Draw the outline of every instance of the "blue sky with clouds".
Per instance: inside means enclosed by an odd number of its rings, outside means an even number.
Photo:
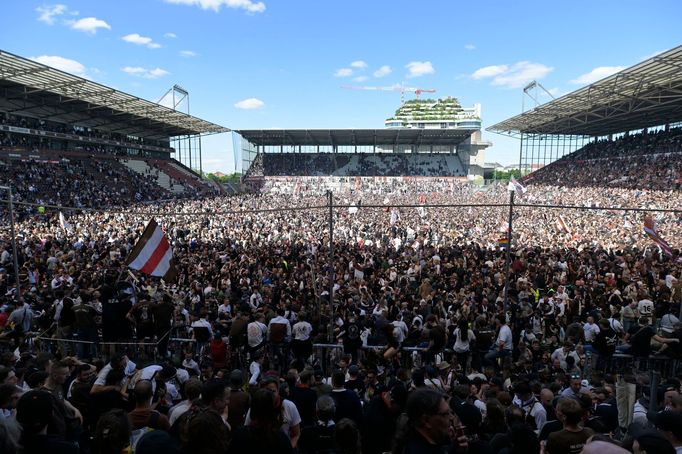
[[[0,49],[37,60],[155,102],[175,83],[190,91],[191,114],[231,128],[379,128],[400,104],[400,93],[344,90],[341,85],[390,86],[397,83],[438,90],[434,96],[456,96],[465,107],[480,102],[485,128],[520,112],[523,86],[535,78],[557,97],[657,53],[682,44],[682,2],[678,0],[507,1],[403,0],[326,1],[317,0],[144,0],[35,2],[26,0],[4,3]],[[205,170],[233,171],[232,142],[229,133],[203,140]],[[485,132],[485,137],[494,143],[485,160],[511,164],[518,159],[517,141]]]

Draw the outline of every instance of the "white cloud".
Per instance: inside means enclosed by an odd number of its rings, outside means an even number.
[[[508,71],[495,77],[492,82],[492,85],[505,87],[508,88],[520,88],[533,80],[537,80],[541,79],[554,70],[554,68],[538,63],[534,63],[526,61],[522,61],[511,66]]]
[[[224,6],[233,9],[243,9],[251,13],[261,13],[265,11],[266,6],[262,1],[255,2],[248,0],[165,0],[166,2],[176,4],[198,6],[205,10],[210,9],[217,12]]]
[[[434,74],[435,70],[432,65],[433,64],[429,61],[422,62],[418,61],[414,61],[409,63],[405,66],[409,72],[407,76],[409,78],[417,77],[429,74]]]
[[[361,60],[358,60],[354,61],[349,65],[353,68],[363,69],[367,67],[367,63]]]
[[[159,68],[149,69],[143,67],[135,66],[137,67],[127,66],[123,68],[122,67],[122,71],[128,74],[149,79],[154,79],[170,74],[169,72],[163,69]]]
[[[181,50],[179,53],[180,56],[188,58],[192,57],[196,57],[198,55],[196,52],[189,50]]]
[[[348,77],[352,75],[353,74],[353,70],[349,68],[341,68],[337,70],[336,70],[334,74],[335,77]]]
[[[391,67],[387,65],[383,65],[377,70],[373,73],[374,77],[379,78],[383,77],[391,73],[392,71]]]
[[[129,43],[146,46],[151,49],[156,49],[161,47],[161,45],[157,43],[153,42],[152,38],[140,35],[136,33],[132,33],[124,36],[120,39]]]
[[[476,48],[477,47],[473,44],[468,44],[463,47],[467,50],[475,50]]]
[[[64,14],[68,10],[67,6],[60,4],[53,5],[47,5],[38,7],[34,10],[39,13],[38,21],[44,22],[49,25],[53,25],[56,17]]]
[[[164,37],[169,39],[173,39],[177,38],[177,35],[175,33],[169,32],[163,35]]]
[[[362,82],[367,80],[368,78],[368,76],[367,76],[361,75],[363,76],[358,76],[352,79],[357,82]]]
[[[555,69],[543,64],[525,61],[521,61],[510,66],[506,65],[493,65],[480,68],[471,75],[471,78],[477,80],[492,77],[491,85],[509,88],[518,88],[522,87],[532,80],[540,80]]]
[[[581,85],[590,84],[597,81],[616,73],[624,69],[624,66],[604,66],[595,68],[591,71],[589,73],[583,74],[576,78],[570,81],[571,84],[577,84]]]
[[[84,65],[77,61],[59,56],[53,56],[44,55],[36,57],[30,57],[30,59],[37,62],[74,75],[82,77],[86,75],[86,69]]]
[[[496,76],[505,72],[509,69],[507,65],[492,65],[490,66],[482,67],[475,71],[471,76],[473,79],[478,80],[484,78]]]
[[[237,109],[251,110],[263,108],[265,105],[265,103],[259,99],[255,98],[248,98],[238,102],[234,104],[234,107],[239,108]]]
[[[76,21],[70,21],[70,27],[75,30],[84,32],[92,34],[95,34],[99,28],[102,28],[110,30],[111,26],[103,20],[92,17],[86,17],[88,18],[83,18]]]

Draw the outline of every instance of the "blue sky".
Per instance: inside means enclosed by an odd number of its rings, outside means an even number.
[[[4,19],[0,34],[0,49],[32,58],[156,102],[174,83],[190,91],[191,114],[230,128],[379,128],[400,104],[400,93],[344,90],[341,85],[389,86],[398,83],[437,90],[436,97],[455,96],[467,108],[479,101],[485,127],[521,112],[522,87],[534,78],[557,96],[682,43],[682,3],[678,0],[573,1],[569,2],[424,0],[420,2],[372,0],[356,1],[290,0],[144,0],[35,2],[14,0],[3,6]],[[233,171],[232,142],[228,133],[203,140],[204,170]],[[508,164],[518,160],[518,143],[512,139],[484,132],[494,144],[485,160]]]

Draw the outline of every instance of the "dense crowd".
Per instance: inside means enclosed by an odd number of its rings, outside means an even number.
[[[616,140],[592,142],[573,153],[533,173],[528,180],[536,184],[572,187],[614,187],[641,190],[678,190],[682,181],[682,128],[672,128],[667,131],[663,130],[646,134],[642,133],[622,137]]]
[[[446,154],[395,154],[381,153],[377,154],[363,153],[329,153],[325,154],[299,153],[263,153],[261,157],[263,175],[270,176],[375,176],[379,177],[408,175],[413,176],[438,177],[454,176],[458,177],[465,176],[463,168],[458,156]]]
[[[680,207],[678,191],[531,183],[514,208],[509,284],[507,290],[507,251],[498,241],[506,236],[509,194],[504,186],[485,187],[434,179],[427,181],[362,181],[339,185],[333,196],[333,251],[330,262],[327,186],[311,181],[269,181],[262,194],[155,203],[153,216],[166,229],[179,275],[168,283],[125,268],[125,261],[150,218],[148,205],[129,204],[123,212],[64,212],[69,227],[60,226],[56,212],[22,212],[16,230],[21,301],[15,291],[10,232],[3,229],[0,249],[1,341],[5,352],[0,358],[0,442],[3,452],[183,452],[420,453],[439,452],[572,453],[596,451],[670,453],[682,446],[682,399],[676,361],[682,356],[682,326],[679,319],[681,265],[677,242],[682,226],[676,213],[656,211]],[[673,256],[665,255],[640,229],[646,214],[656,218],[660,234],[672,244]],[[20,195],[50,175],[23,168]],[[657,386],[651,383],[647,368],[665,371]],[[44,184],[35,194],[50,201],[55,197]],[[593,209],[645,207],[648,213]],[[585,209],[557,210],[536,205],[575,205]],[[108,202],[95,192],[90,207]]]

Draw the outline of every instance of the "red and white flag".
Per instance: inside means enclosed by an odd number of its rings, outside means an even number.
[[[142,235],[133,249],[126,259],[126,264],[131,268],[152,276],[161,277],[167,282],[175,278],[177,274],[177,270],[174,263],[171,248],[167,236],[153,218],[147,225]]]
[[[570,228],[564,219],[563,216],[559,215],[555,222],[556,224],[557,230],[561,233],[566,233],[571,234],[572,232]]]
[[[672,250],[666,241],[662,239],[658,232],[656,223],[651,216],[646,216],[644,219],[644,224],[643,229],[646,234],[657,244],[666,255],[672,255]]]

